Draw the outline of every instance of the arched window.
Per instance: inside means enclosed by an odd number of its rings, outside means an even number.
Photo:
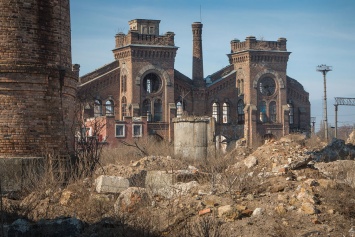
[[[162,101],[160,99],[156,99],[158,100],[155,100],[154,105],[154,120],[155,122],[162,121]]]
[[[223,117],[223,121],[221,122],[225,123],[229,123],[229,112],[230,108],[229,104],[225,102],[224,104],[223,102],[222,113]]]
[[[214,117],[217,123],[218,121],[219,123],[219,118],[218,120],[219,114],[219,107],[218,103],[214,102],[212,105],[212,117]]]
[[[266,103],[265,101],[261,101],[259,104],[259,109],[260,115],[259,120],[260,118],[260,122],[264,123],[267,122],[266,109]]]
[[[124,74],[121,78],[122,82],[121,80],[121,92],[126,92],[127,90],[127,76],[125,75]]]
[[[129,115],[127,113],[127,102],[126,97],[122,97],[121,102],[121,108],[122,120],[125,116]]]
[[[237,104],[238,121],[238,124],[244,124],[244,102],[243,100],[239,100]]]
[[[269,114],[270,122],[275,123],[277,122],[276,116],[277,114],[276,107],[276,103],[275,101],[271,101],[269,105]]]
[[[94,117],[97,117],[102,116],[102,104],[101,100],[95,99],[94,104]]]
[[[105,110],[106,116],[113,116],[114,114],[114,105],[112,100],[107,100],[105,104]]]
[[[182,105],[181,101],[180,103],[179,101],[177,104],[177,116],[178,118],[182,117],[183,110]]]
[[[239,96],[241,93],[240,81],[238,78],[237,83],[237,90]]]
[[[244,81],[243,78],[240,82],[240,95],[244,94]]]
[[[151,120],[151,101],[149,99],[145,99],[143,102],[143,106],[142,110],[143,108],[142,114],[143,116],[147,116],[147,121],[150,122]]]

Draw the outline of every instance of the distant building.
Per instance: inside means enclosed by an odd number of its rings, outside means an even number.
[[[261,139],[272,136],[277,138],[295,131],[310,132],[310,108],[309,95],[300,83],[286,75],[287,65],[290,53],[286,50],[286,38],[280,38],[276,41],[270,41],[258,40],[252,36],[247,37],[243,42],[236,40],[231,40],[231,50],[228,55],[229,65],[204,78],[203,71],[202,25],[199,21],[192,24],[193,42],[193,62],[192,79],[175,69],[175,58],[178,48],[174,42],[174,33],[170,32],[160,35],[159,20],[136,19],[129,21],[130,29],[127,34],[119,33],[115,36],[116,46],[113,50],[115,61],[81,77],[79,84],[79,97],[86,102],[84,114],[86,119],[104,120],[105,128],[99,137],[111,146],[115,146],[120,139],[128,140],[138,137],[154,135],[172,141],[174,132],[171,118],[189,115],[213,117],[216,121],[216,135],[222,135],[229,139],[246,138],[248,146],[253,147],[258,145]]]

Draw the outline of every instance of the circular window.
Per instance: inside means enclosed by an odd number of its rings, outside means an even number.
[[[146,75],[143,80],[143,87],[146,92],[150,93],[154,93],[158,91],[160,91],[159,90],[161,86],[161,80],[159,76],[157,74],[153,73],[150,73]]]
[[[274,94],[276,90],[276,85],[274,79],[273,79],[269,77],[265,77],[260,80],[259,87],[260,92],[264,95],[270,96]]]

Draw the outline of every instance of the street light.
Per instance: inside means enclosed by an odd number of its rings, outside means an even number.
[[[311,131],[312,134],[315,134],[315,129],[316,117],[311,117],[312,128]]]
[[[317,66],[316,70],[322,72],[323,76],[324,84],[324,94],[323,111],[324,121],[325,135],[325,139],[328,143],[328,129],[327,112],[327,105],[326,88],[326,75],[328,71],[332,71],[332,67],[331,66],[327,66],[324,64]]]

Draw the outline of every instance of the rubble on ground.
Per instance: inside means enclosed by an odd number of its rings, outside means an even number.
[[[58,220],[64,221],[63,216],[69,217],[68,221],[77,223],[72,236],[105,236],[115,233],[124,233],[128,236],[185,236],[198,235],[198,230],[209,225],[210,231],[217,231],[222,236],[345,236],[352,227],[351,219],[355,210],[355,175],[354,146],[338,139],[326,146],[316,148],[308,146],[309,142],[305,136],[300,134],[292,134],[277,140],[270,140],[252,152],[246,152],[246,148],[239,145],[232,151],[219,158],[218,167],[224,167],[222,162],[232,162],[225,165],[225,169],[204,168],[196,165],[192,166],[174,158],[161,156],[149,156],[133,162],[129,165],[111,164],[98,169],[93,180],[85,180],[63,188],[34,191],[22,200],[3,199],[6,213],[18,212],[20,217],[25,215],[27,219],[19,219],[6,225],[6,231],[20,234],[34,228],[54,229],[51,222],[41,225],[39,220],[52,219],[54,224]]]

